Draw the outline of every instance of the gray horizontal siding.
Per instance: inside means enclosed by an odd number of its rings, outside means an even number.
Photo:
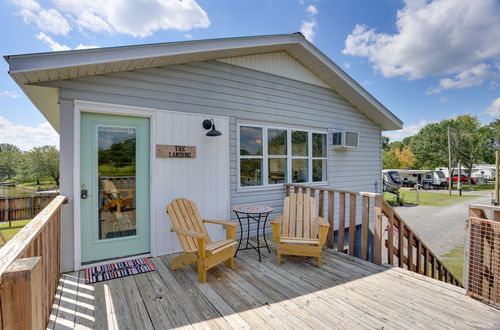
[[[337,93],[329,89],[281,77],[223,63],[213,61],[177,65],[161,68],[139,70],[132,72],[124,72],[46,83],[45,85],[61,87],[60,98],[148,107],[176,111],[218,115],[230,117],[230,187],[231,205],[250,203],[264,203],[276,209],[273,215],[281,214],[284,195],[284,189],[269,189],[257,191],[237,191],[236,154],[236,124],[248,120],[264,123],[327,129],[346,129],[360,132],[360,147],[355,150],[340,151],[329,148],[328,173],[329,186],[340,189],[363,191],[374,191],[374,181],[380,182],[381,162],[380,128],[376,124],[355,108]],[[331,133],[328,137],[329,147],[331,144]]]

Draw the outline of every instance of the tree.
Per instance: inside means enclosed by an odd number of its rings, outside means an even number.
[[[393,148],[389,150],[383,150],[382,153],[382,158],[383,168],[386,169],[398,169],[400,165],[397,157]]]
[[[404,169],[412,169],[415,163],[415,157],[409,146],[405,146],[400,149],[395,149],[395,154],[399,163],[399,168]]]
[[[383,136],[382,137],[382,149],[387,151],[387,150],[391,149],[389,147],[389,137]]]
[[[0,146],[0,178],[11,178],[16,176],[16,168],[19,161],[22,156],[21,150],[16,146],[11,144],[3,143]]]
[[[59,184],[59,151],[53,146],[45,146],[41,147],[34,147],[28,154],[28,165],[29,171],[33,177],[38,179],[45,178],[49,177],[53,179],[57,186]]]

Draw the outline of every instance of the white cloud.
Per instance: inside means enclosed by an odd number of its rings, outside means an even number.
[[[344,66],[346,69],[350,69],[351,66],[349,62],[344,62]]]
[[[184,37],[187,39],[192,39],[192,34],[184,34]]]
[[[24,150],[28,150],[36,146],[52,145],[59,146],[59,136],[51,126],[47,122],[39,124],[35,126],[19,125],[13,123],[7,119],[0,116],[0,143],[8,143],[13,144]]]
[[[23,20],[28,24],[33,23],[42,31],[58,35],[67,35],[71,30],[71,26],[63,15],[57,10],[53,8],[47,9],[40,6],[39,3],[33,0],[15,0],[14,2],[19,9],[17,14],[23,17]]]
[[[384,77],[402,76],[409,79],[415,79],[431,76],[455,75],[440,82],[440,90],[447,88],[458,88],[462,86],[478,84],[481,79],[486,79],[486,73],[478,70],[490,69],[498,72],[499,68],[494,66],[488,67],[484,62],[498,60],[500,53],[500,45],[498,41],[500,2],[493,0],[460,1],[452,0],[405,0],[405,6],[397,12],[396,22],[397,34],[381,33],[364,25],[357,25],[345,41],[344,54],[366,57]]]
[[[415,124],[405,125],[404,125],[403,129],[392,131],[390,131],[384,132],[384,135],[390,138],[391,141],[399,141],[405,138],[406,137],[411,136],[416,134],[425,126],[433,122],[434,121],[420,120],[420,122]]]
[[[186,31],[198,28],[206,28],[211,24],[207,14],[198,4],[195,0],[157,0],[147,1],[125,0],[90,0],[86,1],[74,0],[53,0],[59,10],[71,16],[80,29],[95,32],[116,32],[131,35],[135,37],[147,37],[160,30],[171,30]]]
[[[448,103],[449,101],[448,97],[444,97],[444,96],[442,97],[438,100],[442,103]]]
[[[47,44],[52,51],[60,51],[71,50],[72,48],[66,45],[61,44],[54,40],[49,36],[42,32],[39,32],[35,37],[40,40]],[[75,49],[80,50],[78,49],[83,49],[98,48],[98,46],[94,46],[88,45],[79,44]]]
[[[301,22],[300,32],[304,35],[305,38],[311,42],[313,42],[316,33],[315,30],[318,26],[315,17],[319,12],[315,6],[313,5],[309,5],[305,10],[309,18]]]
[[[479,86],[485,81],[498,75],[498,74],[488,70],[489,66],[484,63],[482,63],[472,68],[458,74],[451,78],[446,78],[440,79],[438,87],[432,87],[428,89],[427,93],[430,94],[438,93],[446,89],[457,89],[470,87]]]
[[[22,96],[15,91],[5,90],[4,90],[0,90],[0,96],[12,98],[19,98]]]
[[[485,112],[491,116],[496,119],[500,119],[500,97],[492,101],[491,105],[487,108],[486,107]]]

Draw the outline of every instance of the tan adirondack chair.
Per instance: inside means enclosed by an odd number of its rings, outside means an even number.
[[[132,207],[134,202],[135,195],[135,189],[118,189],[115,185],[112,180],[105,179],[101,179],[102,191],[109,201],[102,207],[104,211],[115,208],[118,213],[122,211],[124,207]],[[124,193],[128,196],[124,196],[123,192]]]
[[[173,259],[171,267],[174,270],[198,261],[198,280],[202,283],[206,283],[206,271],[224,261],[228,267],[232,267],[235,252],[236,238],[236,224],[232,222],[216,220],[209,220],[201,218],[194,202],[183,198],[174,199],[167,208],[167,212],[171,219],[173,227],[171,231],[176,232],[185,253]],[[204,223],[212,223],[226,226],[226,240],[216,242],[212,242],[205,227]]]
[[[272,220],[272,229],[274,238],[277,244],[277,254],[278,264],[281,264],[281,255],[292,255],[317,257],[317,266],[321,268],[322,262],[322,248],[325,243],[329,227],[329,223],[317,215],[317,206],[315,198],[304,194],[297,194],[293,193],[284,200],[283,215],[277,217]]]

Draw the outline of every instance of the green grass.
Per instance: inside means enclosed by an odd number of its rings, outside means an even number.
[[[99,170],[101,174],[101,175],[124,176],[131,176],[135,175],[135,171],[136,169],[135,165],[129,165],[116,168],[115,166],[108,164],[101,164],[103,165],[99,165]]]
[[[462,187],[463,190],[478,191],[490,190],[494,190],[495,185],[494,184],[463,184]],[[456,189],[456,185],[454,185],[454,189]]]
[[[0,224],[0,230],[7,241],[8,241],[18,232],[27,224],[31,221],[29,220],[22,220],[20,221],[13,221],[12,223],[12,227],[9,227],[9,223],[8,222]],[[4,243],[0,238],[0,246],[1,248],[4,244]]]
[[[459,202],[469,200],[479,196],[474,195],[460,196],[455,193],[450,196],[448,194],[440,192],[423,191],[419,191],[419,203],[417,203],[416,192],[412,190],[410,191],[404,190],[406,191],[400,191],[400,196],[402,200],[403,198],[405,204],[415,204],[427,206],[436,206],[440,207],[452,205]],[[384,197],[388,202],[392,203],[394,200],[394,195],[389,193],[384,193]]]
[[[457,246],[448,253],[442,256],[441,259],[446,267],[452,272],[454,276],[458,278],[461,281],[463,281],[463,277],[464,255],[464,250],[463,246]]]

